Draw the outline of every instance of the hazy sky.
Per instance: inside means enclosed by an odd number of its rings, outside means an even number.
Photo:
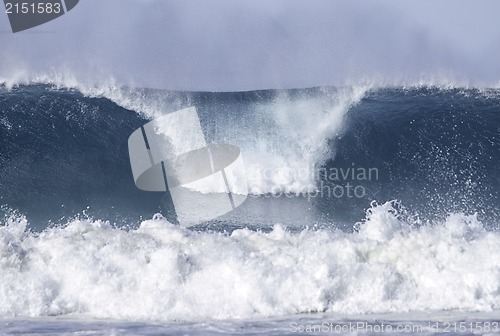
[[[100,82],[112,77],[123,84],[171,89],[223,91],[337,85],[370,81],[378,83],[414,83],[420,80],[491,85],[500,84],[500,0],[455,1],[425,0],[411,1],[389,0],[344,1],[326,0],[122,0],[81,0],[77,7],[62,17],[37,28],[16,34],[11,33],[6,14],[0,12],[0,79],[52,74],[70,74],[81,80]]]

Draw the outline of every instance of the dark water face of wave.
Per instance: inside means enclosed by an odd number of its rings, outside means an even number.
[[[0,198],[3,205],[28,216],[31,222],[41,227],[49,221],[58,222],[62,217],[73,216],[89,208],[90,213],[98,217],[114,215],[117,220],[155,213],[159,201],[159,195],[152,193],[142,193],[135,187],[131,178],[128,157],[127,140],[130,133],[143,124],[144,120],[135,113],[119,107],[107,99],[96,99],[86,98],[76,91],[55,91],[46,86],[29,86],[0,93],[1,132],[0,137],[2,146],[0,152]]]
[[[453,212],[477,213],[484,222],[494,226],[498,221],[500,202],[500,176],[498,172],[500,159],[500,95],[495,92],[480,92],[476,90],[444,90],[424,88],[411,90],[385,89],[372,91],[348,111],[341,136],[327,139],[335,155],[318,164],[327,172],[359,168],[377,168],[377,177],[370,180],[346,177],[339,182],[323,175],[316,181],[319,187],[362,185],[367,194],[362,197],[288,197],[252,197],[237,211],[212,223],[224,227],[256,226],[263,228],[277,222],[301,225],[335,225],[350,230],[354,222],[359,221],[372,200],[380,202],[397,199],[413,214],[418,213],[423,219],[435,219]],[[134,185],[129,164],[127,142],[129,134],[148,121],[135,112],[127,110],[104,98],[89,98],[76,91],[54,89],[49,86],[20,86],[8,91],[0,87],[0,202],[5,213],[14,210],[26,215],[35,228],[42,229],[49,222],[65,222],[67,218],[83,213],[92,217],[106,219],[119,225],[138,223],[141,218],[149,218],[159,211],[172,218],[172,206],[165,194],[139,191]],[[240,93],[180,93],[181,106],[197,106],[207,139],[226,124],[249,126],[244,122],[254,105],[274,101],[275,91]],[[321,95],[324,91],[317,89],[289,91],[289,95]]]
[[[365,185],[371,190],[377,200],[397,199],[425,219],[436,219],[454,212],[477,213],[487,223],[494,225],[499,215],[500,203],[500,178],[498,173],[500,156],[500,96],[495,92],[481,93],[476,90],[442,90],[424,88],[410,91],[385,89],[370,93],[360,103],[348,112],[345,135],[334,144],[338,148],[337,157],[329,162],[329,166],[346,167],[354,162],[360,167],[378,167],[379,181],[368,181]]]

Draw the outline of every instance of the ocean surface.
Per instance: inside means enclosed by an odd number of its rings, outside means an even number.
[[[361,86],[221,93],[164,91],[106,85],[94,86],[35,83],[0,87],[0,334],[67,335],[180,335],[263,335],[349,333],[354,335],[387,334],[500,334],[500,89],[431,86],[391,87]],[[128,137],[148,121],[187,107],[196,106],[207,143],[226,143],[240,147],[243,156],[249,197],[241,207],[219,218],[188,228],[178,225],[169,193],[140,191],[134,184],[128,152]],[[211,185],[204,185],[204,192],[211,192]]]

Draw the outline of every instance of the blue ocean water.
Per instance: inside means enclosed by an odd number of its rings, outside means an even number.
[[[446,323],[465,321],[474,325],[468,334],[487,333],[483,323],[498,323],[500,296],[499,174],[497,164],[500,158],[500,91],[492,89],[422,87],[325,87],[279,91],[274,90],[225,93],[167,91],[118,87],[60,87],[49,83],[0,87],[0,201],[4,218],[0,230],[0,310],[4,333],[71,334],[82,329],[88,334],[294,334],[291,323],[309,325],[327,322],[366,321],[374,326],[384,322],[396,326],[402,318],[405,324],[428,326],[415,334],[435,333],[430,323],[439,322],[439,332],[446,333]],[[132,132],[153,118],[190,106],[196,106],[207,142],[234,144],[242,149],[250,196],[242,207],[213,221],[189,228],[176,226],[176,212],[167,194],[141,191],[135,187],[129,163],[127,140]]]

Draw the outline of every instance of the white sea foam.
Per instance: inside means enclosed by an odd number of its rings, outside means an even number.
[[[245,142],[240,144],[245,151],[245,157],[247,161],[247,176],[250,192],[254,194],[283,192],[300,193],[309,192],[315,190],[314,172],[315,166],[334,156],[328,141],[336,138],[342,135],[345,116],[349,109],[361,100],[365,93],[369,90],[368,86],[338,88],[337,90],[325,90],[323,95],[291,97],[285,91],[277,96],[273,103],[260,105],[256,109],[256,114],[263,120],[266,135],[261,137],[248,136]]]
[[[229,235],[192,231],[175,226],[160,218],[144,221],[138,229],[127,231],[113,228],[104,222],[85,220],[74,220],[64,227],[50,228],[39,234],[26,232],[26,221],[21,218],[9,218],[0,229],[0,316],[41,316],[79,313],[98,318],[179,320],[223,319],[272,316],[319,311],[354,314],[440,310],[491,311],[500,309],[500,233],[486,231],[474,216],[452,214],[441,224],[418,226],[399,215],[390,202],[370,209],[358,232],[346,233],[334,230],[290,232],[277,224],[269,234],[245,229],[237,230]]]

